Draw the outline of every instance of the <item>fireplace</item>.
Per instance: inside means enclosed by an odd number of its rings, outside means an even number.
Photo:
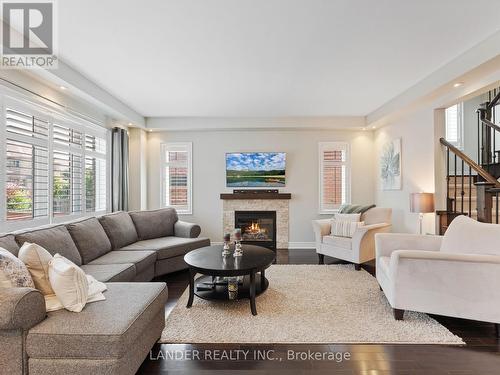
[[[276,211],[235,211],[235,228],[240,228],[242,233],[242,243],[247,244],[256,245],[268,248],[275,251],[276,249]]]

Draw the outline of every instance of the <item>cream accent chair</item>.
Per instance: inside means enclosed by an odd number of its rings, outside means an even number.
[[[404,234],[376,234],[376,277],[390,304],[394,311],[394,315],[397,320],[403,319],[404,311],[408,310],[495,323],[498,336],[498,326],[500,319],[500,225],[481,223],[466,216],[459,216],[451,222],[444,236]]]
[[[350,262],[355,264],[355,269],[360,271],[362,263],[375,259],[375,248],[374,237],[376,233],[385,233],[391,231],[391,223],[392,209],[375,207],[368,210],[361,215],[361,221],[364,221],[364,226],[360,226],[355,232],[352,238],[331,236],[331,219],[313,220],[313,226],[316,243],[316,249],[319,259],[319,264],[324,264],[324,257],[325,255]]]

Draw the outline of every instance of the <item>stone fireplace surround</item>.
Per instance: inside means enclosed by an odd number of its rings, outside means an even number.
[[[226,199],[221,197],[223,200],[223,233],[233,233],[235,228],[235,211],[276,211],[276,243],[277,249],[287,249],[289,245],[289,198],[281,199],[270,199],[255,197],[258,199]]]

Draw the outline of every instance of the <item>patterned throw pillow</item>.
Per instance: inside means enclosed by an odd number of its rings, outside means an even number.
[[[26,287],[35,288],[35,286],[31,276],[27,268],[23,262],[8,251],[0,247],[0,287]]]
[[[355,221],[337,220],[333,220],[331,228],[331,235],[339,237],[347,237],[351,239],[357,228],[364,225],[364,222]]]
[[[356,213],[346,214],[336,213],[333,219],[336,220],[344,221],[359,222],[361,217],[361,215],[360,213]]]

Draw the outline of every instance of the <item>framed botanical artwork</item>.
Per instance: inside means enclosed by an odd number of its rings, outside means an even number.
[[[401,164],[401,138],[396,138],[384,144],[380,158],[380,178],[382,190],[400,190],[402,187]]]

